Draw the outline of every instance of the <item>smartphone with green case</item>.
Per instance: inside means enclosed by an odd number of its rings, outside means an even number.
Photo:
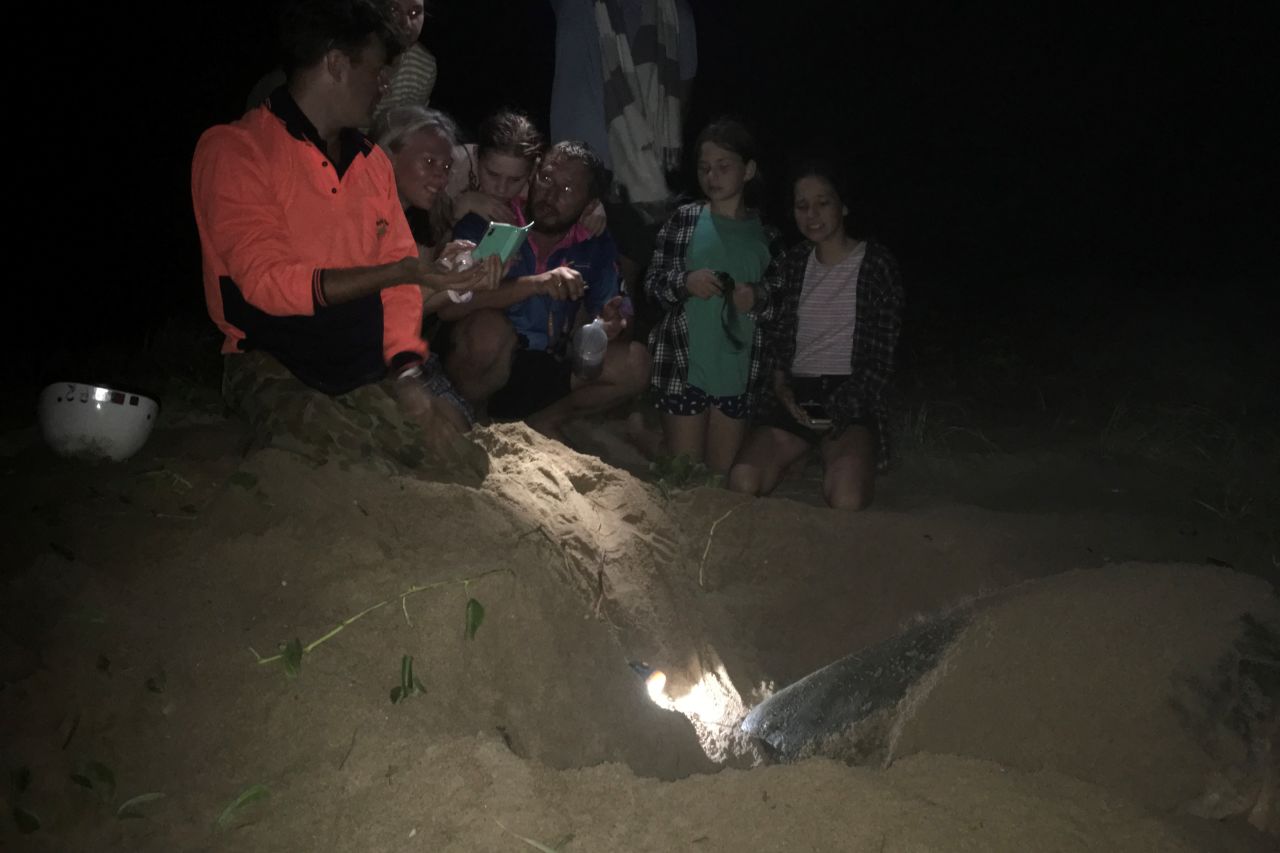
[[[533,226],[532,222],[522,227],[504,223],[492,222],[480,242],[472,252],[472,257],[477,261],[492,255],[497,255],[501,263],[505,265],[520,248],[525,241],[528,230]]]

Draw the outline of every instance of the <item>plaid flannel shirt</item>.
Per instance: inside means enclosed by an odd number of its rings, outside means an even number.
[[[874,422],[879,442],[877,464],[884,471],[890,459],[889,425],[885,392],[894,371],[894,356],[901,325],[904,297],[898,263],[882,244],[869,240],[857,279],[855,295],[856,312],[850,376],[831,393],[825,404],[833,422],[833,435],[857,420]],[[764,370],[769,377],[777,369],[788,375],[795,355],[799,300],[813,245],[806,241],[775,257],[764,277],[767,304],[758,308],[758,327],[764,327]],[[773,391],[772,381],[767,381],[760,402],[762,414],[780,405]]]
[[[689,362],[688,325],[684,305],[689,295],[685,287],[685,279],[687,274],[686,257],[698,220],[706,204],[699,202],[681,206],[661,228],[644,283],[646,294],[666,309],[664,317],[650,333],[649,344],[652,359],[651,386],[662,395],[682,394],[686,391]],[[750,313],[757,321],[753,338],[747,390],[749,403],[755,399],[764,374],[762,368],[763,338],[757,312],[761,305],[760,295],[764,292],[758,289],[757,304]],[[779,232],[770,226],[764,226],[771,256],[778,254],[782,249]]]

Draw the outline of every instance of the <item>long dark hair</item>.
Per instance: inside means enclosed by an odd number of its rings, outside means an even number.
[[[848,212],[843,215],[844,231],[851,236],[854,234],[855,223],[853,215],[854,207],[850,202],[851,192],[848,173],[839,159],[825,151],[810,151],[795,158],[790,165],[786,204],[789,212],[794,216],[795,189],[800,179],[808,177],[816,177],[828,183],[835,193],[838,201]]]
[[[703,144],[708,142],[725,149],[741,157],[744,163],[756,162],[756,173],[744,186],[743,199],[747,208],[758,209],[764,200],[764,183],[758,157],[759,149],[754,136],[742,121],[731,117],[722,117],[711,122],[700,132],[695,143],[693,162],[696,176],[697,163]]]

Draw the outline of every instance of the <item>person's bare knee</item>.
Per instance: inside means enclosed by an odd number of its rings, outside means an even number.
[[[468,315],[456,324],[453,335],[453,346],[450,352],[447,367],[448,375],[463,396],[474,403],[484,400],[506,384],[510,375],[511,363],[516,344],[514,328],[504,313],[494,310],[481,310]]]
[[[703,449],[705,441],[707,417],[705,412],[698,415],[675,415],[664,413],[662,419],[665,452],[673,457],[685,456],[695,462],[701,462],[703,458]]]
[[[845,482],[834,485],[825,489],[825,497],[829,506],[834,509],[849,511],[861,511],[870,506],[874,498],[874,480],[867,482]]]
[[[824,478],[824,497],[831,508],[852,511],[859,511],[868,507],[873,502],[876,471],[875,466],[875,443],[870,429],[856,424],[840,437],[824,444],[823,451],[825,469]]]
[[[756,466],[746,463],[738,463],[731,467],[728,478],[728,488],[732,491],[746,495],[757,496],[761,493],[763,478],[761,470]]]
[[[731,418],[715,407],[709,407],[708,412],[708,419],[705,440],[705,461],[708,468],[714,474],[727,475],[738,457],[745,435],[745,422],[740,419]]]

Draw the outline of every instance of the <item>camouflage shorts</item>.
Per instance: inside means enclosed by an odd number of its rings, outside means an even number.
[[[228,356],[224,359],[223,396],[228,405],[250,423],[256,444],[294,452],[321,464],[332,460],[344,468],[353,464],[395,474],[423,475],[426,458],[420,427],[402,415],[390,379],[360,387],[346,394],[330,396],[305,385],[271,355],[258,351]]]

